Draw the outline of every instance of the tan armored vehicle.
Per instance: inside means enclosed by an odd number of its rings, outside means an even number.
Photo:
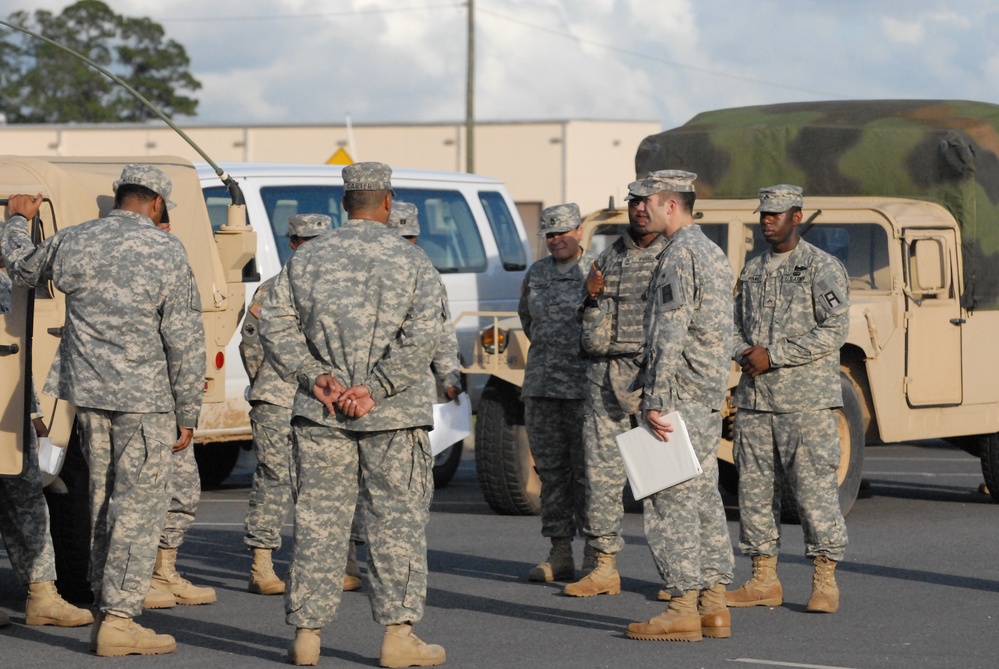
[[[866,101],[791,104],[723,110],[701,114],[683,126],[643,140],[636,157],[636,175],[670,167],[698,172],[697,224],[727,253],[737,277],[746,259],[766,249],[754,212],[758,187],[791,182],[805,187],[806,239],[841,259],[851,279],[851,323],[848,340],[841,350],[841,380],[845,404],[839,411],[842,454],[839,472],[841,508],[849,512],[858,494],[865,444],[943,438],[981,458],[983,475],[993,498],[999,499],[999,305],[999,107],[985,103],[929,101]],[[499,513],[536,513],[539,487],[527,447],[518,393],[528,346],[515,315],[506,314],[481,339],[472,368],[491,375],[480,405],[476,436],[476,459],[486,500]],[[599,252],[625,231],[626,211],[612,208],[589,215],[585,222],[584,244]],[[730,419],[720,441],[719,458],[731,463]],[[735,468],[722,468],[722,478],[732,480]],[[738,370],[733,366],[730,387],[738,383]]]
[[[36,240],[46,239],[61,229],[108,214],[113,204],[112,184],[127,162],[153,163],[171,177],[176,207],[171,213],[171,231],[183,241],[201,293],[206,339],[205,403],[216,403],[225,400],[225,365],[241,363],[226,359],[225,350],[242,317],[245,299],[242,270],[256,252],[256,234],[244,224],[243,206],[234,207],[231,221],[214,234],[196,168],[184,159],[167,156],[152,157],[72,158],[0,156],[0,206],[14,193],[42,194],[45,200],[38,217],[32,225]],[[49,495],[60,580],[67,578],[66,568],[85,579],[86,553],[75,558],[67,554],[87,547],[89,527],[85,465],[73,437],[74,408],[41,392],[57,348],[65,313],[65,297],[50,285],[32,290],[14,286],[11,312],[0,320],[0,404],[4,409],[0,421],[0,475],[17,475],[21,470],[28,414],[25,410],[28,372],[34,380],[53,442],[69,449],[62,476],[71,494]],[[202,434],[194,437],[208,449]]]

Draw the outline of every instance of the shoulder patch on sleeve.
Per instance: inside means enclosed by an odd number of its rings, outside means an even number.
[[[249,308],[249,313],[259,320],[262,308],[262,304],[258,302],[254,301]]]
[[[828,278],[824,277],[818,280],[816,284],[821,303],[825,308],[831,312],[837,311],[845,306],[846,300],[844,295],[842,295],[838,287],[831,281]]]
[[[684,301],[682,288],[679,283],[679,277],[675,272],[671,272],[656,286],[657,296],[661,310],[668,311],[678,308],[683,305]]]

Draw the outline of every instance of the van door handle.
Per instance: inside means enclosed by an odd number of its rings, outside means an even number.
[[[954,325],[959,326],[965,323],[966,321],[965,319],[961,318],[952,318],[954,319],[950,319],[950,323]]]
[[[9,345],[0,345],[0,356],[4,356],[8,355],[17,354],[20,350],[18,344],[13,344]]]
[[[63,327],[55,327],[53,328],[47,328],[47,333],[55,337],[61,338],[63,334]]]

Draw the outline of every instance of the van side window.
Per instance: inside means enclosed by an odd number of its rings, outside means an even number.
[[[272,228],[280,261],[282,265],[291,257],[292,251],[287,234],[289,218],[296,214],[317,213],[331,216],[333,229],[340,227],[347,219],[341,204],[343,193],[343,186],[319,185],[289,185],[287,186],[269,186],[260,188],[260,194]]]
[[[479,199],[484,209],[498,247],[501,261],[505,270],[512,271],[521,271],[527,268],[527,258],[515,222],[501,193],[493,191],[480,191]]]
[[[417,242],[427,255],[440,273],[482,272],[487,269],[487,259],[476,221],[464,196],[458,191],[448,190],[401,188],[396,187],[396,200],[415,204],[419,212],[420,234]]]

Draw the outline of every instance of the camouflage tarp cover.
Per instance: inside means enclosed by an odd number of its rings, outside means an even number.
[[[806,198],[811,195],[900,197],[934,201],[950,210],[961,226],[965,250],[965,303],[976,308],[999,308],[999,276],[984,276],[989,270],[999,274],[999,105],[969,101],[882,100],[864,101],[807,102],[726,109],[699,114],[683,126],[644,139],[636,154],[636,171],[639,178],[651,171],[674,168],[696,171],[699,198],[755,198],[758,187],[780,183],[793,183],[803,186]]]

